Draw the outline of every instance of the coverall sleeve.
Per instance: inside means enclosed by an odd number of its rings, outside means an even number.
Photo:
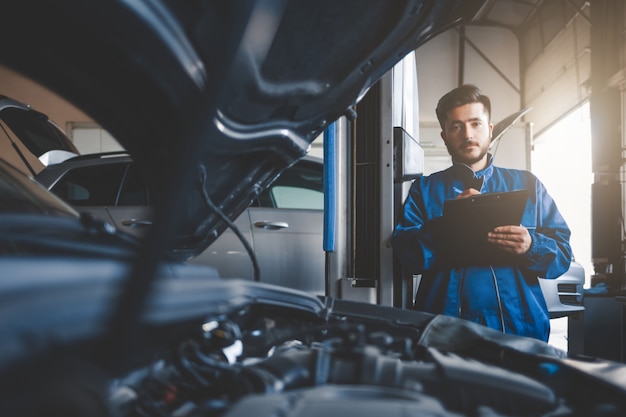
[[[541,182],[536,180],[536,229],[528,229],[532,239],[532,243],[528,252],[523,255],[523,264],[525,268],[533,272],[540,277],[551,279],[559,277],[569,269],[572,258],[572,250],[570,244],[570,229],[558,209],[556,204]]]
[[[437,231],[440,226],[440,218],[429,219],[422,196],[416,183],[413,183],[411,187],[403,209],[403,216],[393,232],[392,241],[394,252],[398,257],[407,271],[414,274],[419,274],[433,267],[436,263],[435,239]]]

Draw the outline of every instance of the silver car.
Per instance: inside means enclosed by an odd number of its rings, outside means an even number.
[[[249,206],[233,223],[250,245],[256,256],[261,281],[302,290],[321,295],[325,293],[324,272],[324,253],[322,248],[323,228],[323,161],[319,158],[307,156],[285,172]],[[129,155],[116,153],[81,155],[58,164],[49,166],[35,177],[40,183],[81,212],[86,212],[111,223],[121,230],[143,238],[153,221],[154,215],[153,203],[149,189]],[[218,269],[221,276],[253,279],[255,270],[245,247],[233,230],[227,229],[211,246],[198,256],[191,259],[191,263],[212,265]]]

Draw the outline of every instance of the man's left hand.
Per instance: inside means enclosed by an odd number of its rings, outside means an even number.
[[[526,253],[530,248],[532,241],[532,239],[527,229],[523,226],[516,226],[512,225],[510,226],[504,226],[496,227],[492,232],[488,233],[487,241],[497,246],[503,250],[511,253],[520,255]]]

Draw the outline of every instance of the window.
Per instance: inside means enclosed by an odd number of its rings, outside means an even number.
[[[260,205],[263,207],[271,207],[289,209],[308,209],[323,210],[324,201],[323,176],[323,166],[322,162],[303,161],[286,170],[259,198]]]
[[[575,258],[585,268],[588,281],[593,269],[591,259],[591,187],[593,176],[591,165],[591,134],[589,104],[586,103],[564,118],[540,136],[535,139],[532,154],[532,170],[547,187],[572,231],[571,244]]]
[[[70,204],[78,207],[85,206],[114,206],[118,195],[119,188],[128,164],[109,164],[105,165],[75,168],[67,174],[53,187],[52,191],[58,196]]]
[[[128,167],[127,173],[122,186],[117,204],[119,206],[135,206],[148,205],[151,203],[147,186],[134,164]]]
[[[271,194],[276,208],[305,209],[316,209],[323,210],[324,194],[316,190],[286,186],[276,186],[271,188]]]

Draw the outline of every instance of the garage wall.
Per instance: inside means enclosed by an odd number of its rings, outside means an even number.
[[[93,123],[93,121],[85,114],[59,96],[49,90],[42,87],[33,81],[24,77],[5,67],[0,66],[0,94],[4,95],[32,106],[35,109],[44,113],[62,129],[67,132],[70,123],[74,122]]]
[[[115,139],[112,135],[95,123],[83,122],[68,122],[67,134],[70,137],[81,154],[124,151],[124,149]]]
[[[65,100],[51,91],[5,67],[0,66],[0,95],[4,95],[29,105],[33,108],[45,114],[62,129],[75,144],[81,154],[123,150],[116,140],[89,117]]]

